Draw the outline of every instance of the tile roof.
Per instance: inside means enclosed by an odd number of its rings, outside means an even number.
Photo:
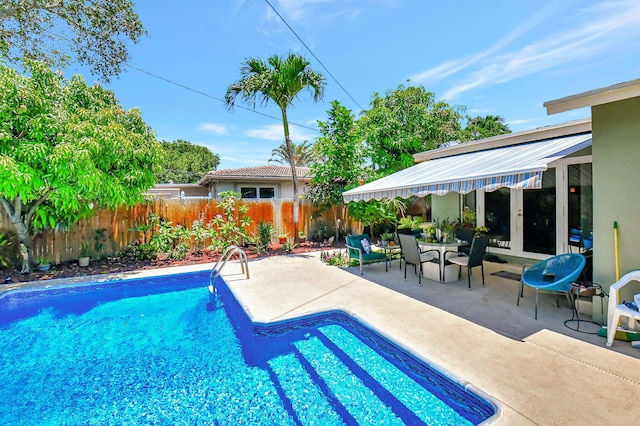
[[[291,178],[292,175],[290,166],[282,166],[268,165],[266,166],[249,167],[241,168],[216,170],[208,172],[203,178],[203,181],[205,178],[226,177],[240,177],[244,178],[248,177],[255,178]],[[306,167],[297,167],[297,174],[299,179],[309,178],[311,177],[310,168]]]

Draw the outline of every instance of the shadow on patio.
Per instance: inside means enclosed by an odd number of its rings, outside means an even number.
[[[364,278],[370,281],[470,321],[511,339],[522,341],[543,330],[553,331],[604,348],[606,339],[596,334],[601,326],[586,322],[580,322],[579,331],[575,331],[577,322],[570,322],[565,325],[565,321],[572,318],[572,311],[565,297],[558,295],[560,307],[556,306],[556,295],[549,293],[540,292],[538,318],[534,319],[535,292],[525,286],[524,297],[520,301],[520,306],[516,306],[520,281],[493,275],[498,272],[505,271],[519,276],[521,265],[484,262],[486,287],[482,286],[480,268],[474,268],[471,280],[472,291],[468,290],[466,271],[463,267],[461,280],[443,284],[422,277],[422,287],[418,287],[418,276],[413,274],[413,269],[410,265],[405,282],[404,271],[399,269],[399,260],[393,260],[387,273],[382,263],[368,265],[364,267]],[[640,359],[640,350],[632,348],[630,343],[616,340],[611,350]],[[581,319],[591,320],[591,303],[586,299],[580,299]],[[349,267],[346,271],[359,276],[358,267]],[[600,299],[594,298],[596,311],[600,310]],[[602,300],[606,309],[607,298]]]

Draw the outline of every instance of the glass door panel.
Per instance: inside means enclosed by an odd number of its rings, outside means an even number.
[[[529,190],[523,190],[523,231],[522,235],[523,251],[525,252],[556,255],[556,168],[550,168],[543,173],[543,184],[541,189]]]
[[[593,248],[593,242],[592,230],[593,226],[593,218],[592,163],[584,163],[582,164],[574,164],[567,167],[569,179],[567,183],[568,197],[568,215],[569,245],[572,250],[584,251]]]
[[[488,233],[490,245],[494,247],[506,248],[510,248],[511,234],[511,191],[507,188],[501,188],[495,191],[485,193],[485,225],[488,229]]]

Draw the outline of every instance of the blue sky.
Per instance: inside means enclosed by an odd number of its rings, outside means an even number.
[[[636,0],[564,0],[560,2],[519,0],[455,1],[399,0],[269,0],[321,62],[317,61],[264,0],[196,1],[136,0],[136,9],[149,34],[131,48],[130,68],[106,86],[114,91],[125,108],[140,107],[144,118],[162,140],[182,139],[205,146],[221,156],[220,169],[266,165],[272,150],[284,140],[277,107],[256,109],[272,118],[243,109],[227,110],[221,101],[228,85],[240,78],[240,66],[247,57],[266,59],[273,54],[300,53],[310,60],[313,69],[324,74],[327,82],[324,100],[316,105],[305,91],[289,110],[291,129],[294,143],[317,138],[316,120],[325,120],[331,101],[336,99],[355,113],[368,106],[373,93],[396,89],[401,84],[421,85],[435,93],[437,99],[467,107],[467,115],[501,115],[514,132],[585,117],[591,113],[585,109],[547,116],[542,103],[554,99],[630,80],[640,78],[640,2]],[[82,72],[80,68],[66,70],[67,74]],[[339,83],[330,77],[323,64]],[[90,83],[94,77],[84,76]]]

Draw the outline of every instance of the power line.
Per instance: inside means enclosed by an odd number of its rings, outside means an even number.
[[[275,13],[290,30],[295,36],[309,52],[328,74],[336,83],[347,95],[358,107],[361,111],[365,110],[360,105],[342,85],[329,70],[320,60],[314,53],[311,49],[301,38],[296,32],[280,14],[270,2],[269,0],[265,0],[265,1]]]
[[[181,83],[176,82],[167,78],[153,73],[125,62],[124,65],[139,72],[146,74],[152,77],[192,92],[224,103],[226,106],[226,101],[220,98],[197,89],[192,88]],[[282,122],[281,118],[257,111],[257,110],[246,107],[240,105],[236,105],[235,108],[242,109],[277,121]],[[289,124],[317,132],[319,132],[319,129],[289,121]],[[72,41],[58,34],[47,31],[47,32],[71,45]],[[88,50],[92,51],[97,54],[94,49],[84,46]]]

